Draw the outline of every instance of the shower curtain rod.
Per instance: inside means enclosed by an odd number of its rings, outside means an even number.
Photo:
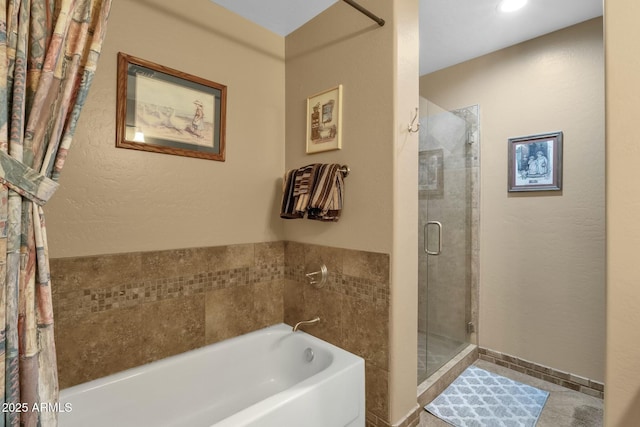
[[[384,19],[381,18],[377,16],[371,12],[354,1],[352,0],[342,0],[346,3],[373,20],[380,26],[384,26],[385,22]]]

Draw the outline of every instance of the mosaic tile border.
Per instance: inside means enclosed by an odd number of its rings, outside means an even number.
[[[337,273],[329,273],[328,281],[324,288],[344,295],[349,296],[377,305],[389,305],[390,299],[390,292],[388,284],[370,279]],[[284,272],[285,279],[303,283],[307,281],[302,267],[298,266],[286,266]]]
[[[284,279],[284,265],[263,263],[254,267],[235,268],[213,272],[203,272],[190,275],[132,282],[105,287],[66,292],[62,291],[58,299],[57,310],[72,310],[77,315],[102,312],[122,308],[130,307],[145,303],[202,294],[210,291],[279,280]]]
[[[289,279],[305,283],[304,265],[294,258],[293,265],[286,263],[280,254],[286,256],[284,252],[267,247],[261,257],[255,260],[255,265],[216,271],[209,270],[189,272],[173,276],[149,279],[144,278],[144,274],[136,274],[135,278],[116,278],[105,286],[88,285],[66,291],[64,285],[56,288],[56,297],[54,301],[56,310],[72,311],[76,316],[135,306],[141,304],[175,298],[203,294],[210,291],[245,285]],[[330,272],[326,289],[378,306],[389,306],[390,300],[389,282],[346,274],[340,272]],[[130,255],[132,260],[140,253],[124,254],[103,255],[104,263],[116,268],[119,262],[126,262]],[[193,254],[205,248],[195,248],[170,251],[158,251],[157,256],[166,256],[172,252],[191,255],[194,259],[187,258],[188,264],[195,265],[196,260]],[[80,263],[82,268],[91,271],[92,263]],[[157,251],[141,252],[143,256],[155,256]],[[75,259],[91,259],[96,257],[77,257]],[[333,248],[317,247],[330,252]],[[276,242],[276,246],[287,242]],[[212,247],[222,249],[228,246]]]
[[[509,355],[485,348],[479,347],[479,358],[486,361],[550,382],[591,396],[604,399],[604,384],[600,382],[576,375],[551,368]]]

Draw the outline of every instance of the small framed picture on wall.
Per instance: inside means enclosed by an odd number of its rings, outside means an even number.
[[[541,191],[558,191],[562,189],[562,157],[563,131],[546,133],[520,137],[509,138],[508,143],[508,192]]]
[[[333,150],[338,150],[342,148],[342,85],[337,86],[311,96],[307,98],[307,104],[306,153],[308,154]]]

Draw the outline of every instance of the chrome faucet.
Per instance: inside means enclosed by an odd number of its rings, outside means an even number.
[[[301,326],[306,325],[310,325],[318,323],[320,321],[320,317],[316,317],[312,319],[305,321],[301,321],[297,323],[296,324],[292,329],[293,332],[296,332],[299,328]]]

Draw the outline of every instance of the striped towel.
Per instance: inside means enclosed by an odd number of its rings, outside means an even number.
[[[302,213],[306,212],[308,207],[319,166],[319,164],[311,164],[298,169],[295,174],[294,183],[293,196],[297,198],[296,211]]]
[[[323,164],[318,167],[317,175],[308,208],[308,219],[333,222],[339,221],[343,205],[343,195],[344,185],[343,176],[340,170],[340,165],[336,164]]]
[[[287,171],[283,181],[283,196],[280,217],[287,219],[303,218],[306,213],[309,219],[334,222],[338,221],[342,208],[342,197],[344,185],[342,174],[339,170],[341,165],[335,164],[311,164],[300,168]]]
[[[287,219],[303,218],[308,208],[319,164],[311,164],[298,169],[289,170],[285,175],[283,182],[283,197],[280,217]]]
[[[304,212],[301,213],[296,210],[297,198],[294,197],[295,181],[295,177],[297,170],[290,170],[285,173],[283,184],[283,198],[282,200],[280,217],[288,219],[303,218],[304,216]]]

